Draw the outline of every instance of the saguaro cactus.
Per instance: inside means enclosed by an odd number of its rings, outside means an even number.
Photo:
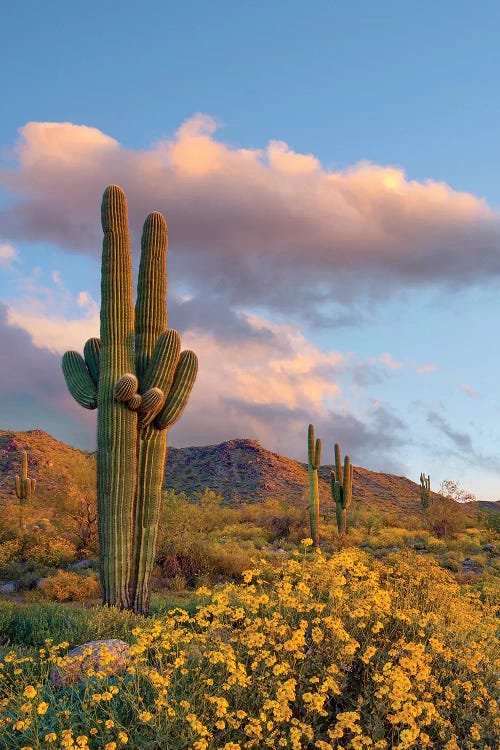
[[[20,503],[19,524],[20,528],[24,528],[24,506],[27,501],[31,501],[35,493],[36,484],[36,480],[28,477],[28,455],[26,451],[22,451],[22,461],[21,476],[15,476],[15,491]]]
[[[166,449],[167,430],[181,415],[195,381],[198,366],[197,357],[192,351],[180,351],[180,337],[176,331],[167,328],[167,277],[166,273],[167,229],[163,216],[157,212],[151,213],[144,222],[136,306],[133,310],[132,269],[125,193],[117,186],[111,184],[103,194],[101,213],[104,234],[102,255],[100,339],[91,339],[85,344],[83,359],[77,351],[63,354],[62,368],[70,392],[83,407],[98,410],[97,448],[98,525],[103,603],[146,613],[149,609],[150,579],[154,562]]]
[[[22,451],[22,460],[21,477],[17,476],[15,478],[15,489],[17,497],[21,501],[31,500],[35,494],[36,480],[28,477],[28,455],[26,451]]]
[[[335,444],[334,450],[335,454],[335,470],[331,472],[331,493],[336,506],[336,519],[339,534],[341,538],[345,537],[347,530],[347,512],[352,500],[353,468],[349,456],[345,455],[344,465],[342,469],[341,454],[339,444]]]
[[[319,498],[318,471],[321,461],[321,440],[319,437],[315,443],[314,427],[311,423],[308,428],[308,468],[309,490],[309,508],[311,537],[313,541],[313,546],[319,548]]]
[[[424,476],[426,475],[422,472],[420,476],[420,498],[422,509],[426,510],[429,506],[431,496],[430,483],[430,475]]]

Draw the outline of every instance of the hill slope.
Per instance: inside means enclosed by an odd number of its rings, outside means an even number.
[[[267,450],[254,440],[238,439],[203,447],[169,448],[165,471],[164,487],[184,492],[190,497],[207,487],[219,493],[228,504],[258,503],[268,499],[286,499],[299,504],[307,504],[307,464]],[[20,472],[21,450],[29,451],[29,475],[38,481],[37,494],[41,501],[55,497],[73,482],[77,485],[89,455],[56,440],[41,430],[18,432],[0,430],[0,499],[14,495],[14,476]],[[406,478],[385,473],[377,473],[361,467],[354,467],[353,503],[359,502],[375,512],[391,513],[403,518],[418,512],[420,506],[419,485]],[[325,509],[332,505],[329,485],[331,465],[324,465],[319,469],[321,502]],[[481,509],[500,510],[500,503],[470,503],[465,507],[471,515]]]

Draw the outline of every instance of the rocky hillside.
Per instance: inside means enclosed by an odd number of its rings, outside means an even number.
[[[190,497],[207,487],[221,494],[225,501],[232,504],[261,502],[266,499],[287,499],[300,504],[307,502],[307,465],[267,450],[254,440],[240,439],[204,447],[168,448],[164,487],[184,492]],[[18,432],[0,431],[0,499],[14,495],[14,476],[20,472],[21,450],[29,451],[29,475],[38,480],[37,495],[41,502],[54,499],[73,483],[77,485],[87,473],[91,456],[56,440],[41,430]],[[353,503],[361,503],[374,511],[394,514],[403,519],[419,510],[419,485],[404,477],[383,473],[377,473],[361,467],[354,467]],[[322,505],[326,510],[331,504],[329,483],[331,466],[325,465],[319,470]],[[471,503],[466,510],[475,513],[480,504]],[[500,510],[500,503],[488,503],[490,512],[494,505]]]

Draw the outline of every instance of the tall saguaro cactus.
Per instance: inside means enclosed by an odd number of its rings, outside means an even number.
[[[21,476],[15,476],[15,491],[20,503],[20,513],[19,524],[22,529],[24,525],[24,516],[23,507],[26,503],[26,501],[31,501],[35,493],[36,483],[36,479],[28,478],[28,455],[26,451],[22,451],[22,461]]]
[[[429,507],[431,495],[430,484],[430,475],[424,476],[426,475],[422,472],[420,476],[420,493],[421,507],[425,510]]]
[[[336,506],[336,518],[338,530],[340,537],[344,538],[347,532],[347,512],[352,500],[353,468],[349,456],[345,455],[344,464],[342,468],[340,445],[336,443],[334,448],[335,456],[335,470],[331,472],[331,493]]]
[[[155,211],[147,217],[143,229],[135,311],[133,306],[132,273],[126,197],[118,186],[111,185],[104,192],[101,211],[102,226],[104,230],[101,283],[101,339],[90,339],[85,345],[83,358],[77,351],[63,354],[62,368],[70,392],[83,407],[98,410],[98,524],[103,604],[116,605],[143,614],[149,610],[150,584],[156,546],[166,448],[167,429],[180,417],[195,381],[198,367],[197,356],[191,351],[181,351],[180,336],[175,330],[167,328],[167,278],[166,271],[167,227],[162,215]]]
[[[311,537],[313,541],[313,546],[319,548],[319,498],[318,471],[321,461],[321,440],[319,437],[315,442],[314,427],[311,423],[308,428],[308,468],[309,490],[309,508]]]

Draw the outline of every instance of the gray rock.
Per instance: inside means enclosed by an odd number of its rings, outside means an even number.
[[[52,667],[50,671],[50,681],[57,687],[61,687],[81,681],[89,677],[89,671],[101,672],[110,675],[121,673],[125,670],[130,656],[130,648],[127,643],[119,639],[110,639],[87,642],[73,649],[65,656],[57,666]]]
[[[0,594],[11,594],[15,592],[16,590],[16,584],[13,582],[7,582],[0,585]]]
[[[86,558],[71,564],[67,568],[67,570],[75,570],[91,568],[95,566],[95,561],[91,558]]]

